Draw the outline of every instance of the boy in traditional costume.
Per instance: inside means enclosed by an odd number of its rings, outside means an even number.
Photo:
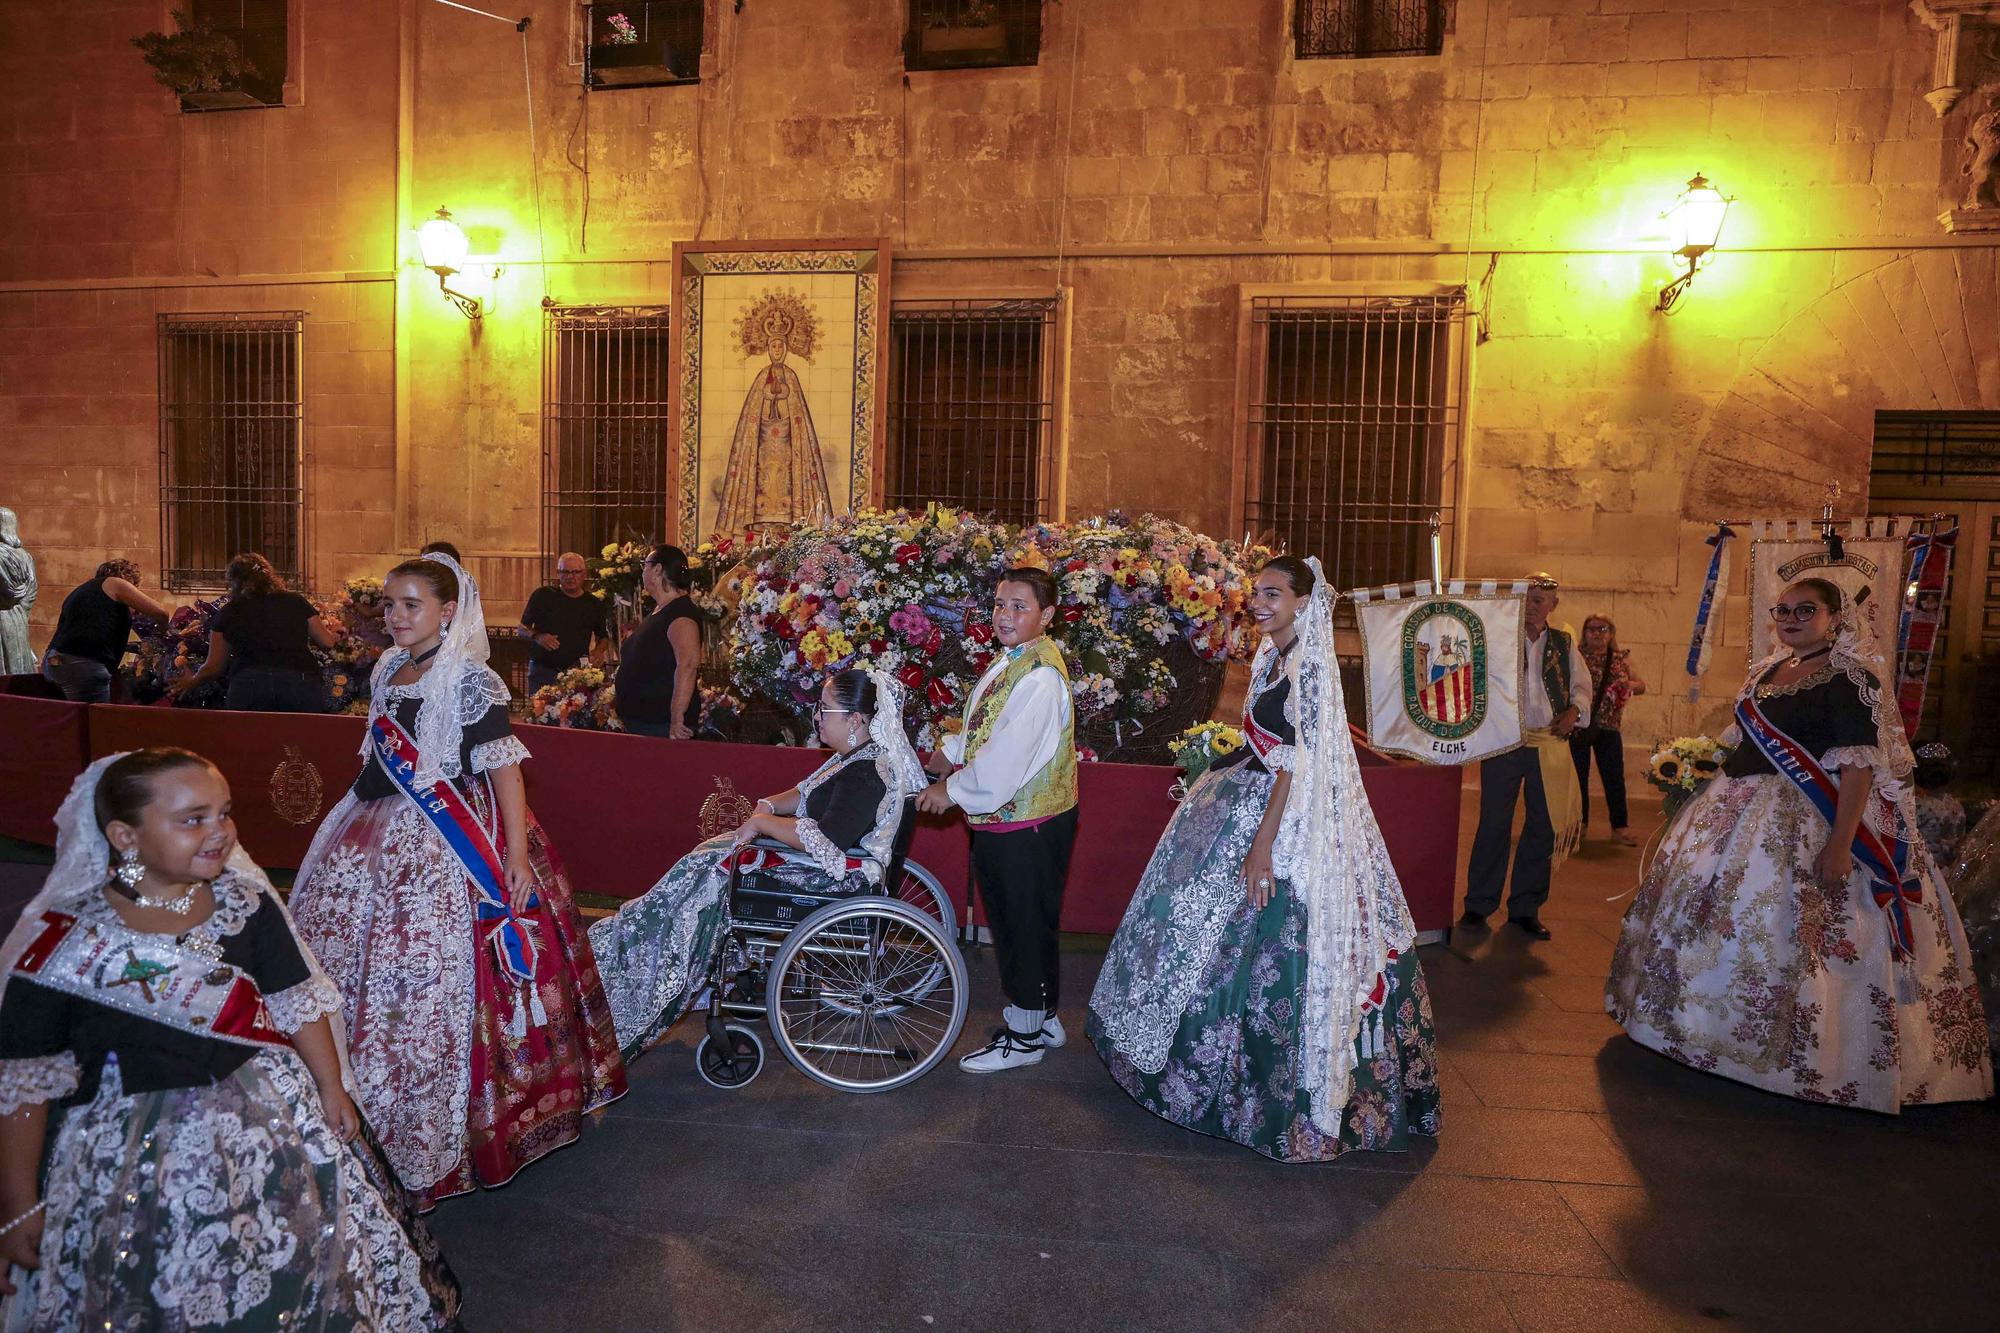
[[[958,806],[971,826],[973,866],[993,936],[1007,1006],[989,1044],[959,1062],[968,1073],[995,1072],[1035,1064],[1067,1039],[1059,1016],[1059,917],[1076,824],[1077,773],[1070,682],[1060,649],[1046,634],[1058,603],[1055,582],[1045,569],[1017,568],[1005,572],[997,586],[992,621],[995,639],[1004,648],[970,692],[961,733],[947,738],[931,761],[931,772],[945,774],[919,797],[919,808],[935,814]]]

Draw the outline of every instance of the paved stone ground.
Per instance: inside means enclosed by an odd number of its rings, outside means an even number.
[[[1443,1137],[1405,1156],[1356,1154],[1325,1167],[1287,1167],[1174,1128],[1136,1108],[1079,1040],[1031,1071],[978,1081],[947,1067],[901,1093],[859,1098],[822,1091],[776,1060],[750,1089],[722,1094],[695,1077],[687,1029],[634,1065],[632,1091],[577,1143],[497,1191],[445,1203],[433,1221],[469,1291],[467,1321],[475,1330],[766,1329],[1335,1329],[1994,1328],[2000,1293],[1991,1250],[2000,1229],[2000,1112],[1992,1105],[1928,1109],[1895,1119],[1792,1102],[1685,1069],[1630,1044],[1600,1010],[1603,977],[1637,853],[1597,842],[1560,872],[1545,945],[1501,932],[1424,949],[1447,1079]],[[1065,955],[1066,1022],[1077,1033],[1102,942]],[[990,957],[974,956],[976,1021],[997,1005]],[[33,880],[0,874],[0,892]]]

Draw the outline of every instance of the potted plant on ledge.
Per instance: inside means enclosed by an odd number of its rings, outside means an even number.
[[[956,64],[984,64],[1004,59],[1008,48],[1008,30],[997,14],[993,5],[984,0],[962,6],[939,6],[926,15],[920,38],[921,48],[925,54]]]
[[[649,5],[635,3],[628,8],[640,16],[640,23],[615,5],[594,5],[593,36],[590,55],[591,83],[598,87],[639,86],[697,80],[700,56],[698,31],[665,19],[656,23]]]
[[[174,10],[175,32],[150,32],[131,39],[153,71],[155,80],[179,95],[183,110],[210,110],[265,106],[271,103],[246,88],[257,80],[257,72],[233,35],[195,22],[186,11]]]

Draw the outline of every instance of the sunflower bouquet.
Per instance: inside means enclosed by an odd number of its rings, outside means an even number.
[[[1214,721],[1206,721],[1187,728],[1174,743],[1174,763],[1184,771],[1184,783],[1191,787],[1214,763],[1236,753],[1247,742],[1244,733],[1237,727]]]
[[[1707,734],[1677,738],[1657,745],[1648,765],[1647,780],[1665,796],[1665,814],[1669,819],[1711,780],[1719,773],[1730,752],[1729,748]]]

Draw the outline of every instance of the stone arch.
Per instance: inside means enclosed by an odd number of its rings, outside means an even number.
[[[1683,498],[1684,518],[1706,520],[1816,511],[1828,479],[1838,479],[1849,497],[1866,494],[1876,410],[2000,410],[2000,249],[1941,248],[1900,254],[1835,286],[1768,337],[1717,403],[1695,457]]]

